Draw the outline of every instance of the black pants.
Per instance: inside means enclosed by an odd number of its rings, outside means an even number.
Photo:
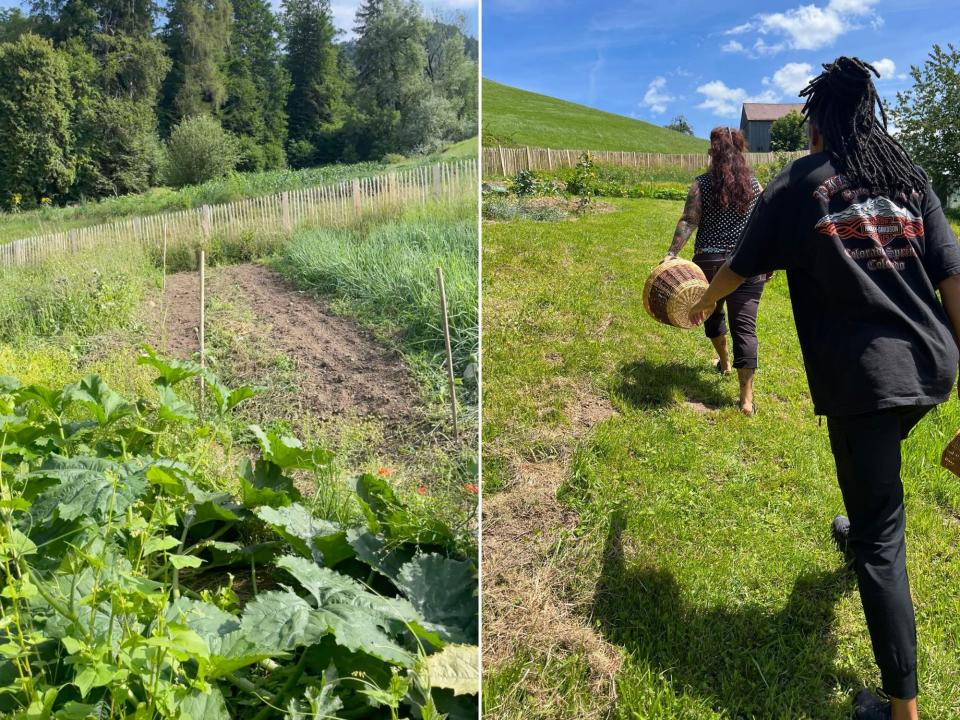
[[[850,524],[849,548],[853,551],[860,594],[876,661],[880,669],[884,691],[895,698],[910,699],[917,695],[915,618],[906,567],[904,492],[900,476],[901,460],[901,442],[931,408],[912,406],[879,411],[863,415],[828,418],[829,437],[836,464],[838,479]]]
[[[727,327],[724,305],[728,308],[733,348],[733,368],[756,369],[758,365],[758,341],[756,331],[756,325],[759,303],[766,279],[765,275],[746,279],[739,288],[718,303],[716,309],[704,323],[704,330],[707,337],[712,339],[726,335]],[[704,272],[709,282],[725,262],[724,258],[707,258],[694,256],[694,261]]]

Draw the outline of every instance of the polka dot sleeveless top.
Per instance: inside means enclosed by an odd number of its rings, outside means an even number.
[[[700,190],[702,210],[695,243],[695,254],[729,254],[736,246],[744,230],[761,191],[757,178],[751,177],[754,194],[746,214],[740,214],[733,208],[724,208],[720,201],[719,194],[714,191],[712,178],[709,172],[695,178]]]

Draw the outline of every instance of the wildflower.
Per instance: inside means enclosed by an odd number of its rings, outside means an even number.
[[[393,469],[386,467],[382,466],[378,469],[377,474],[382,477],[388,477],[392,476],[394,472]]]
[[[11,198],[12,205],[16,206],[20,205],[22,199],[22,195],[18,193],[14,193]]]
[[[421,494],[422,495],[426,495],[428,491],[426,486],[421,484],[417,488],[417,493]]]
[[[49,197],[43,196],[45,197],[41,197],[40,203],[45,206],[51,204],[51,200]]]
[[[464,490],[470,493],[474,494],[478,494],[478,486],[474,483],[467,482],[463,486]]]

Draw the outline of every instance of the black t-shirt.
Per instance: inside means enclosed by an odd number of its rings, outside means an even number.
[[[960,273],[960,248],[933,190],[928,186],[924,194],[893,199],[868,193],[851,185],[837,170],[828,153],[816,153],[793,162],[765,189],[729,262],[731,270],[744,278],[781,269],[786,271],[797,330],[816,414],[832,416],[853,415],[896,406],[937,404],[950,398],[958,364],[958,352],[945,311],[935,291],[943,279]]]

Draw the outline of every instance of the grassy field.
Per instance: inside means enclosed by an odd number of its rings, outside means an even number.
[[[759,319],[761,367],[756,380],[758,416],[751,420],[738,413],[736,379],[719,377],[711,368],[712,350],[700,331],[682,331],[654,323],[642,309],[645,276],[665,251],[683,204],[675,201],[616,199],[616,212],[588,215],[576,221],[486,223],[484,230],[484,490],[490,507],[511,493],[525,494],[516,468],[563,466],[558,498],[574,523],[542,540],[559,591],[543,607],[573,607],[583,629],[621,659],[614,677],[615,697],[599,691],[591,654],[572,640],[543,647],[540,636],[517,639],[502,662],[485,670],[485,717],[497,719],[611,717],[638,720],[756,718],[836,720],[849,717],[851,694],[879,682],[855,585],[829,539],[829,522],[843,510],[825,428],[813,415],[782,272],[764,292]],[[960,481],[938,466],[940,452],[960,425],[960,409],[955,399],[924,419],[904,446],[910,577],[917,609],[922,717],[960,718],[960,562]],[[545,530],[537,520],[529,528],[514,528],[518,552]],[[584,407],[608,406],[587,429],[583,421]],[[496,620],[485,605],[484,626]]]
[[[522,145],[555,148],[673,153],[689,153],[706,152],[709,143],[705,140],[688,136],[641,121],[512,87],[484,79],[482,87],[483,129],[484,144]]]
[[[224,178],[176,190],[166,187],[154,188],[143,194],[123,196],[67,207],[50,207],[15,213],[0,213],[0,244],[24,237],[98,224],[130,216],[141,216],[198,207],[207,204],[222,204],[247,198],[382,174],[390,167],[401,169],[442,161],[472,158],[477,156],[478,138],[471,138],[452,145],[434,155],[406,158],[391,166],[381,162],[368,162],[349,165],[338,164],[300,170],[282,170],[253,173],[236,173]]]

